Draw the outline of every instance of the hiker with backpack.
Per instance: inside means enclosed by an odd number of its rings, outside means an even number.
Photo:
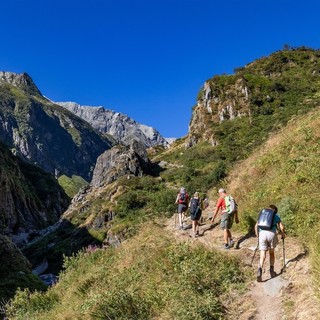
[[[258,240],[260,255],[259,266],[258,264],[257,281],[262,283],[262,272],[264,263],[266,259],[266,252],[269,251],[270,259],[270,275],[272,279],[278,274],[274,271],[275,257],[275,249],[278,243],[277,232],[277,228],[279,227],[282,235],[282,239],[286,238],[285,237],[285,228],[278,213],[278,208],[274,205],[269,205],[269,207],[262,210],[259,214],[258,220],[255,226],[255,232]]]
[[[195,193],[191,199],[190,201],[189,208],[190,216],[192,223],[192,230],[191,237],[195,238],[199,236],[199,221],[201,217],[202,211],[202,201],[200,197],[199,192],[195,192]]]
[[[180,230],[183,229],[183,223],[184,213],[187,211],[189,202],[189,196],[184,187],[181,187],[180,191],[177,196],[176,201],[175,203],[178,204],[178,208],[177,208],[179,220],[179,225],[178,229]]]
[[[234,219],[236,223],[239,223],[237,204],[233,197],[226,193],[225,189],[221,188],[218,192],[219,192],[219,199],[218,199],[215,211],[211,220],[212,225],[217,215],[221,210],[221,215],[220,226],[224,233],[224,249],[230,249],[234,245],[234,241],[230,230],[233,224]]]

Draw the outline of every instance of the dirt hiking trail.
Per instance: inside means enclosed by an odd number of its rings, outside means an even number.
[[[240,297],[231,291],[226,298],[225,305],[227,314],[226,319],[249,320],[291,320],[295,319],[300,320],[315,320],[320,319],[320,311],[319,302],[315,296],[313,288],[310,262],[307,253],[301,244],[291,237],[287,237],[285,241],[285,258],[286,268],[282,273],[283,263],[283,248],[282,241],[279,236],[279,244],[276,249],[276,259],[275,270],[278,275],[271,280],[269,272],[269,258],[268,254],[263,273],[263,282],[259,284],[256,280],[256,273],[259,256],[259,252],[257,251],[252,267],[250,266],[257,243],[257,238],[250,235],[244,235],[237,232],[232,232],[235,243],[234,247],[228,251],[223,248],[223,234],[217,222],[213,225],[204,223],[200,226],[199,238],[191,238],[191,223],[188,219],[184,222],[185,230],[178,230],[175,225],[175,219],[174,217],[167,222],[167,229],[171,232],[178,242],[188,242],[195,246],[201,244],[210,249],[221,250],[225,254],[234,255],[240,258],[247,267],[249,272],[252,272],[252,281],[248,284],[246,292]],[[207,211],[203,216],[207,219]]]

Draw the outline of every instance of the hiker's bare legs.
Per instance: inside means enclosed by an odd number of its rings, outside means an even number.
[[[182,213],[178,213],[179,221],[179,226],[182,227],[183,225],[183,219],[182,215],[184,215]]]
[[[263,268],[264,263],[266,258],[266,251],[260,251],[260,256],[259,267],[262,268]]]
[[[199,233],[200,229],[200,222],[198,221],[196,221],[196,232]]]
[[[269,251],[270,255],[270,267],[274,267],[275,261],[275,253],[274,249],[270,249]]]
[[[232,239],[232,235],[230,229],[228,229],[228,239],[232,240],[230,239]]]
[[[224,229],[224,243],[226,244],[230,243],[228,241],[229,234],[229,230],[228,229]]]
[[[195,236],[196,234],[196,221],[192,221],[192,235]]]
[[[230,229],[224,229],[224,240],[225,244],[229,244],[229,238],[230,240],[232,239],[232,235],[230,231]]]

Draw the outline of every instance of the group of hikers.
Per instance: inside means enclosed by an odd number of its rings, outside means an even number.
[[[266,257],[267,250],[269,251],[270,259],[270,275],[273,279],[277,274],[274,269],[275,261],[275,249],[278,243],[277,231],[280,231],[283,240],[285,237],[285,228],[278,213],[278,208],[274,205],[269,205],[268,208],[263,209],[259,214],[257,221],[254,228],[255,234],[258,239],[258,244],[257,248],[260,252],[260,257],[258,265],[257,278],[257,282],[262,282],[262,272]],[[223,231],[223,235],[224,241],[223,248],[227,250],[234,246],[234,240],[231,233],[233,222],[239,223],[238,211],[238,207],[237,203],[233,197],[227,193],[225,189],[221,188],[218,191],[219,197],[211,218],[211,224],[213,225],[216,218],[220,212],[220,226]],[[185,214],[189,208],[190,218],[192,225],[192,230],[190,236],[196,239],[199,235],[199,222],[202,218],[202,211],[209,206],[208,199],[202,200],[199,192],[195,192],[191,198],[185,188],[181,187],[176,199],[178,218],[178,230],[184,230],[184,224]]]

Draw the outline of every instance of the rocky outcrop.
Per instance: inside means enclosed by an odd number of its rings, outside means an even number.
[[[27,161],[38,165],[46,171],[56,175],[64,174],[68,176],[77,175],[82,177],[87,180],[91,179],[93,168],[99,155],[112,146],[113,141],[92,128],[89,124],[64,108],[54,104],[42,96],[30,77],[25,74],[18,74],[3,72],[0,75],[0,140],[6,143],[18,156]]]
[[[28,93],[32,93],[34,95],[41,95],[41,93],[35,84],[30,76],[26,73],[18,74],[11,72],[2,72],[4,71],[0,72],[0,81],[14,86]]]
[[[257,126],[256,131],[263,131],[266,125],[275,129],[282,126],[291,116],[301,113],[301,110],[312,108],[312,104],[319,105],[319,99],[317,83],[320,79],[320,51],[304,47],[274,52],[269,56],[258,59],[240,68],[235,69],[235,74],[215,76],[205,82],[198,95],[197,104],[194,108],[188,136],[186,140],[186,147],[190,147],[202,141],[210,142],[213,146],[219,144],[219,136],[223,137],[227,130],[229,123],[234,132],[252,128]],[[250,141],[251,146],[258,141]]]
[[[134,140],[138,140],[143,143],[147,147],[151,147],[159,145],[165,146],[169,145],[168,141],[160,135],[158,131],[151,127],[138,123],[131,118],[121,113],[106,109],[103,107],[82,106],[73,102],[56,102],[60,105],[72,112],[92,125],[96,129],[103,133],[109,134],[123,144],[128,145]]]
[[[120,145],[116,146],[109,150],[104,153],[98,158],[96,166],[94,170],[93,177],[91,185],[95,187],[100,187],[105,184],[108,184],[114,181],[118,178],[122,176],[128,176],[132,175],[137,176],[141,176],[145,173],[148,173],[149,161],[147,153],[145,147],[142,143],[137,141],[133,141],[130,146],[124,146]]]
[[[233,120],[238,117],[249,116],[250,114],[250,107],[249,90],[247,85],[245,79],[240,77],[231,82],[231,84],[227,83],[224,86],[218,85],[219,77],[215,77],[205,83],[198,97],[197,104],[194,109],[189,127],[189,133],[186,142],[186,147],[190,147],[201,141],[207,141],[214,146],[218,144],[218,141],[214,135],[213,132],[214,127],[227,120]]]

